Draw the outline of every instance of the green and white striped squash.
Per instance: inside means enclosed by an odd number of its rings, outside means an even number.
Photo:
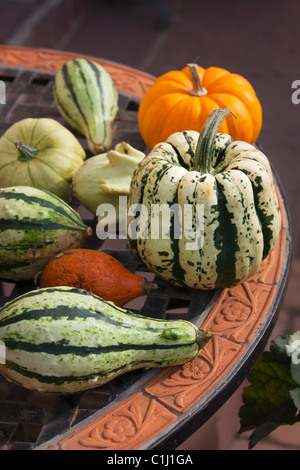
[[[63,201],[49,192],[26,186],[16,186],[7,188],[0,188],[0,278],[16,281],[33,279],[38,272],[54,257],[68,249],[80,247],[87,235],[91,235],[91,229],[84,224],[79,214]]]
[[[277,241],[281,227],[281,216],[270,164],[266,156],[254,146],[241,141],[234,141],[228,134],[218,133],[219,126],[230,110],[220,109],[212,112],[200,133],[193,131],[173,133],[166,142],[157,144],[137,167],[133,174],[131,185],[131,193],[128,203],[129,208],[141,204],[144,210],[143,216],[139,217],[134,212],[128,216],[128,242],[133,252],[147,265],[149,269],[172,284],[205,290],[234,286],[246,280],[256,272],[262,261],[273,249]],[[151,208],[156,204],[164,204],[170,209],[174,203],[178,214],[171,211],[169,233],[156,240],[151,234],[154,222],[151,216]],[[197,222],[197,210],[202,204],[203,218]],[[184,214],[191,208],[191,217],[185,223]],[[203,234],[196,240],[196,231],[201,229],[202,220]],[[178,216],[180,229],[175,233],[174,226]],[[191,246],[194,235],[194,242],[199,241],[198,245]],[[133,223],[136,230],[132,230]]]
[[[30,186],[49,191],[67,202],[71,201],[71,186],[72,178],[83,163],[86,157],[85,151],[73,133],[54,119],[46,118],[26,118],[11,125],[0,139],[0,187],[7,187],[23,185]]]
[[[6,304],[0,311],[0,340],[5,344],[5,363],[0,366],[0,372],[8,379],[26,388],[43,392],[68,393],[79,392],[99,386],[130,370],[147,367],[162,367],[186,363],[196,357],[211,336],[210,332],[198,330],[192,323],[182,320],[161,320],[143,317],[118,307],[86,291],[69,287],[59,287],[41,289],[29,292]]]
[[[82,58],[76,58],[68,61],[59,69],[55,77],[54,92],[54,96],[57,107],[60,113],[67,123],[75,130],[86,137],[89,150],[94,154],[102,153],[110,149],[112,142],[112,126],[118,110],[118,93],[110,74],[99,64],[93,61]]]

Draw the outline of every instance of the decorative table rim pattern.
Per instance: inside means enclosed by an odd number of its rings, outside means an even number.
[[[19,67],[55,72],[68,60],[78,57],[79,54],[43,49],[34,49],[26,47],[22,47],[6,46],[0,45],[0,65]],[[138,70],[133,69],[124,65],[110,61],[80,54],[81,57],[91,59],[104,66],[111,76],[115,83],[116,87],[124,92],[134,96],[140,99],[148,88],[152,85],[155,80],[153,76]]]

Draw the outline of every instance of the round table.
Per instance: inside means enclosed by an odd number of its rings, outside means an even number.
[[[113,390],[101,387],[97,394],[110,394],[109,400],[103,400],[103,406],[92,404],[94,395],[84,410],[80,405],[81,395],[48,397],[24,390],[16,386],[7,384],[4,378],[0,385],[0,448],[6,449],[93,450],[173,450],[204,424],[226,401],[245,379],[265,347],[277,317],[287,281],[291,255],[291,231],[289,215],[283,190],[274,169],[274,175],[282,216],[282,227],[280,237],[275,249],[252,278],[238,286],[208,293],[195,292],[189,289],[177,289],[176,293],[165,283],[161,282],[158,293],[150,293],[141,311],[149,316],[154,312],[171,312],[175,310],[175,315],[192,320],[202,329],[209,329],[213,334],[212,338],[198,357],[186,365],[125,374]],[[9,46],[0,46],[0,79],[7,84],[7,104],[0,104],[1,132],[13,122],[29,112],[37,116],[44,109],[50,117],[60,118],[51,98],[51,78],[66,61],[79,55],[65,52]],[[88,56],[105,67],[112,77],[124,103],[119,118],[122,124],[115,138],[128,138],[131,144],[143,145],[137,129],[136,116],[139,102],[145,92],[154,81],[156,77],[117,63]],[[108,251],[118,257],[129,269],[143,271],[126,247],[112,246]],[[20,283],[14,286],[9,297],[3,291],[2,304],[9,298],[19,295],[34,286]],[[29,424],[39,426],[37,436],[20,439],[20,428]],[[40,106],[47,104],[47,108],[36,108],[36,95]],[[37,92],[43,85],[45,90],[40,96]],[[98,250],[97,239],[94,246]],[[89,394],[85,394],[87,403]]]

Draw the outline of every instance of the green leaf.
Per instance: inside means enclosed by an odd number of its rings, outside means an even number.
[[[243,395],[244,406],[239,409],[240,425],[241,425],[240,432],[244,432],[248,430],[257,428],[257,432],[254,435],[253,439],[265,434],[281,424],[289,424],[294,422],[295,416],[297,409],[290,394],[290,390],[295,389],[297,385],[291,376],[290,368],[291,361],[285,350],[285,345],[289,338],[280,336],[273,341],[270,346],[270,351],[264,351],[248,376],[250,386],[244,388]]]
[[[272,354],[273,360],[275,360],[278,362],[286,363],[290,364],[290,358],[287,353],[286,350],[286,344],[288,344],[289,340],[289,336],[278,336],[271,342],[270,347],[270,351]]]
[[[268,435],[275,430],[278,426],[271,423],[264,423],[255,430],[251,435],[249,439],[249,449],[252,449],[257,443]]]
[[[296,363],[293,363],[293,359],[291,365],[291,375],[293,379],[297,384],[298,385],[300,385],[300,364]]]
[[[290,395],[293,400],[294,403],[296,407],[300,410],[300,389],[299,387],[290,391]]]
[[[241,426],[243,428],[250,429],[269,421],[269,416],[281,405],[291,399],[289,391],[297,386],[292,379],[290,373],[290,365],[273,359],[273,353],[265,351],[260,357],[248,377],[251,385],[245,388],[243,394],[243,401],[245,405],[241,408],[239,413]]]
[[[260,440],[264,438],[272,432],[281,425],[292,425],[299,420],[296,416],[296,411],[293,402],[289,400],[272,411],[269,417],[270,421],[268,421],[258,426],[255,430],[251,435],[249,439],[249,449],[252,449]]]

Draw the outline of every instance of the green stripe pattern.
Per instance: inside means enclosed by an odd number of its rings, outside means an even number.
[[[145,367],[160,367],[184,363],[194,358],[199,353],[200,347],[197,341],[199,331],[192,323],[182,320],[159,320],[141,316],[121,308],[86,291],[68,287],[59,287],[41,289],[27,293],[12,301],[0,309],[0,338],[6,346],[6,364],[1,366],[0,371],[9,379],[27,388],[50,392],[72,393],[85,390],[103,384],[117,375],[133,369]]]
[[[138,204],[146,207],[144,218],[136,216],[140,214],[129,215],[128,220],[129,245],[134,253],[156,274],[176,285],[202,289],[222,288],[237,285],[250,277],[256,272],[262,261],[273,249],[279,237],[281,226],[281,217],[271,169],[267,157],[255,147],[244,142],[234,142],[229,135],[218,133],[215,139],[210,173],[201,173],[193,169],[194,154],[196,149],[199,133],[194,131],[174,133],[165,143],[158,143],[137,167],[133,174],[130,197],[127,206]],[[164,204],[171,210],[169,218],[169,233],[159,239],[152,238],[152,230],[154,225],[153,204]],[[173,227],[176,214],[171,209],[175,207],[180,216],[179,237],[175,237]],[[199,245],[190,243],[195,239],[196,232],[199,234]],[[167,214],[161,206],[164,215],[161,219],[168,219]],[[197,205],[203,207],[197,216]],[[203,217],[203,224],[199,224],[199,215]],[[131,226],[136,229],[132,235]]]
[[[79,214],[66,203],[56,196],[46,191],[26,186],[17,186],[0,189],[0,277],[13,280],[24,280],[31,279],[54,257],[66,249],[80,247],[88,233],[88,228],[83,222]]]
[[[93,61],[80,58],[67,61],[57,73],[54,86],[54,96],[57,107],[61,114],[69,125],[78,132],[82,134],[86,137],[90,151],[94,154],[104,152],[111,147],[112,139],[112,125],[118,110],[118,92],[109,73],[99,64]]]

